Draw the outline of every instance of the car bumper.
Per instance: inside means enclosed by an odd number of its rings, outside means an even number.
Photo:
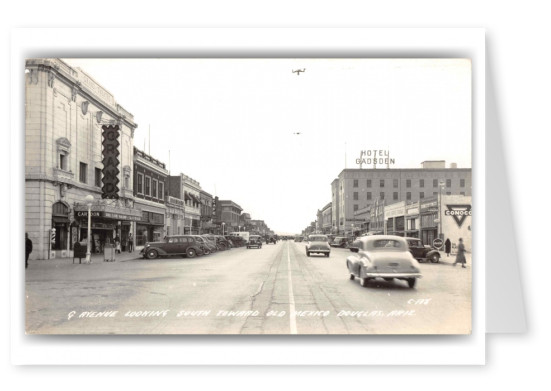
[[[422,275],[419,273],[365,273],[365,278],[375,278],[379,277],[380,278],[422,278]]]

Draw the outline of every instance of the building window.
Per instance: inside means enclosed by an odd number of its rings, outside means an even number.
[[[158,186],[158,198],[162,200],[164,200],[164,182],[159,181]]]
[[[394,188],[398,188],[398,179],[393,179],[393,186]]]
[[[460,192],[460,195],[465,196],[465,192]]]
[[[419,198],[422,199],[424,198],[424,192],[420,192],[419,194]]]
[[[437,192],[433,192],[433,196],[437,196],[438,193]]]
[[[81,183],[87,183],[87,164],[80,162],[80,164],[79,179]]]
[[[353,210],[356,211],[358,210],[358,204],[354,204],[353,206]]]
[[[447,188],[451,187],[451,179],[446,179],[446,187],[449,187]]]
[[[380,187],[383,188],[384,188],[385,183],[384,179],[381,179],[380,182]]]
[[[157,187],[158,181],[154,179],[152,181],[152,197],[157,198],[158,198],[157,191]]]
[[[398,192],[393,192],[393,200],[398,200]]]
[[[98,187],[102,187],[102,181],[101,183],[102,176],[102,172],[100,168],[95,168],[95,186]]]
[[[380,192],[380,199],[383,200],[384,200],[385,193],[384,192]]]
[[[406,195],[406,200],[409,200],[407,201],[411,200],[411,192],[407,192]]]
[[[371,192],[367,192],[367,200],[371,200],[372,198],[372,193]]]
[[[147,176],[145,178],[145,194],[146,196],[150,196],[151,195],[150,191],[151,185],[151,178]]]
[[[406,186],[407,188],[411,188],[411,181],[412,180],[408,179],[406,181]]]
[[[424,179],[420,179],[419,183],[419,187],[422,188],[424,188]]]
[[[62,153],[59,158],[59,168],[63,170],[67,170],[67,157],[66,155]]]
[[[129,176],[125,176],[124,181],[124,185],[126,189],[129,189]]]
[[[353,187],[357,188],[358,186],[358,181],[359,180],[355,179],[353,181]]]
[[[366,186],[367,188],[371,188],[372,184],[372,183],[371,179],[367,179]]]
[[[354,200],[358,200],[358,192],[354,192],[353,194],[353,198]]]
[[[438,179],[433,179],[433,187],[438,187]]]
[[[142,194],[143,194],[143,181],[144,177],[143,174],[139,173],[137,175],[137,193]]]
[[[446,192],[446,195],[451,195],[451,192]]]
[[[465,179],[460,179],[460,187],[465,187]]]

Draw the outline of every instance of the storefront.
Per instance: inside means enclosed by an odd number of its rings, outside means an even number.
[[[141,219],[136,224],[136,246],[144,246],[146,242],[152,242],[161,241],[165,235],[164,224],[165,226],[165,213],[154,212],[150,211],[141,211]]]
[[[184,230],[184,217],[185,219],[184,201],[175,197],[167,196],[166,209],[167,235],[178,235],[183,234]]]
[[[385,227],[385,231],[387,235],[405,236],[405,202],[400,202],[385,206],[384,211]]]
[[[419,212],[420,212],[419,202],[414,204],[406,205],[406,214],[405,218],[406,234],[407,237],[416,238],[420,238],[420,216]]]
[[[121,239],[121,246],[123,251],[127,249],[128,237],[132,230],[132,222],[140,220],[141,216],[141,211],[129,208],[112,205],[108,205],[108,201],[104,200],[100,200],[91,206],[91,253],[101,253],[105,244],[112,244],[117,236]],[[87,205],[79,204],[75,204],[75,224],[72,228],[73,235],[72,244],[77,241],[82,241],[87,239],[88,235],[88,209]]]
[[[420,203],[420,208],[421,238],[424,245],[432,245],[434,239],[438,237],[439,212],[438,201],[438,197],[432,197]]]

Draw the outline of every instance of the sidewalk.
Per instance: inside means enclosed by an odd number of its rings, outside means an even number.
[[[449,258],[446,254],[445,251],[439,251],[440,255],[440,263],[444,264],[451,265],[453,266],[453,262],[454,264],[456,258],[456,254],[454,253],[450,253]],[[467,267],[472,266],[472,253],[465,253],[466,262],[465,266],[466,264]]]
[[[38,263],[43,262],[54,265],[69,264],[73,264],[73,258],[69,257],[65,258],[57,257],[58,258],[51,259],[29,260],[29,268],[32,263]],[[115,262],[123,262],[142,258],[139,250],[136,250],[131,253],[127,252],[123,252],[119,254],[115,254]],[[100,254],[91,254],[91,263],[104,263],[104,254],[102,253]],[[74,258],[74,263],[77,264],[86,262],[86,258],[84,257],[79,262],[79,258]]]

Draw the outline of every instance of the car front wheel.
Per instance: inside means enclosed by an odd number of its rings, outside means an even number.
[[[194,258],[196,255],[196,251],[193,249],[188,249],[186,252],[187,257],[190,258]]]
[[[306,252],[307,257],[310,257],[310,253],[311,252],[307,251]]]
[[[147,258],[150,259],[156,259],[158,256],[158,252],[156,250],[152,249],[147,251]]]
[[[415,278],[411,278],[407,280],[409,288],[414,288],[416,283],[416,279]]]
[[[439,261],[440,256],[437,254],[433,254],[430,259],[432,263],[438,263]]]

